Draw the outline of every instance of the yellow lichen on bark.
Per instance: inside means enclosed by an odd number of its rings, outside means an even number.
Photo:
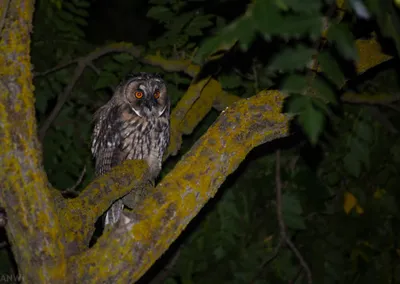
[[[161,67],[166,71],[173,72],[182,71],[189,75],[193,77],[200,71],[200,66],[193,64],[191,60],[183,59],[179,59],[175,60],[171,59],[167,59],[161,56],[159,52],[155,55],[148,55],[142,58],[141,61],[148,64]]]
[[[210,111],[212,109],[214,101],[217,95],[222,92],[222,86],[217,80],[213,79],[209,79],[201,91],[201,95],[192,105],[190,109],[185,116],[181,124],[180,130],[181,130],[183,134],[191,134],[194,129],[203,119]]]
[[[114,283],[126,283],[135,281],[154,263],[186,226],[197,214],[207,201],[213,196],[229,174],[233,173],[251,149],[265,142],[284,137],[288,134],[288,117],[281,113],[284,97],[279,91],[265,91],[252,98],[241,100],[225,110],[217,120],[175,167],[162,181],[147,198],[142,201],[133,211],[138,214],[139,220],[124,228],[120,228],[103,237],[93,248],[80,255],[72,257],[69,270],[77,272],[72,277],[79,279],[89,279],[93,282],[98,281],[108,281]],[[119,262],[111,261],[114,255],[119,255]],[[92,267],[89,270],[81,267]],[[84,281],[80,283],[90,283]]]
[[[69,248],[67,252],[68,256],[75,254],[87,248],[90,239],[93,233],[96,220],[114,201],[134,189],[138,189],[147,185],[147,164],[143,161],[131,161],[127,160],[121,165],[114,168],[108,173],[96,179],[86,187],[86,189],[76,198],[64,201],[62,206],[60,206],[59,212],[60,220],[64,225],[65,237],[65,241]]]
[[[60,235],[60,226],[51,200],[50,193],[47,189],[47,179],[41,164],[41,152],[36,133],[36,125],[30,57],[30,33],[34,2],[29,0],[10,0],[1,36],[0,47],[0,61],[3,65],[0,69],[0,116],[1,120],[0,129],[0,142],[2,149],[0,153],[0,166],[2,170],[0,174],[1,185],[0,198],[1,205],[5,208],[9,221],[6,228],[13,252],[25,282],[30,283],[41,283],[61,280],[65,278],[65,264],[62,260],[64,252]]]
[[[182,134],[190,134],[212,108],[216,96],[222,91],[222,87],[220,83],[211,77],[207,77],[190,85],[187,91],[172,112],[171,117],[171,139],[167,156],[171,154],[175,155],[178,151],[181,145],[182,139]]]

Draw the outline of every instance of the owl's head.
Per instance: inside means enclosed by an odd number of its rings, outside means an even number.
[[[169,112],[170,102],[167,93],[166,85],[163,79],[158,74],[144,73],[138,73],[132,75],[121,85],[122,91],[121,93],[124,98],[124,101],[127,102],[132,112],[141,117],[148,118],[155,117],[168,116]]]

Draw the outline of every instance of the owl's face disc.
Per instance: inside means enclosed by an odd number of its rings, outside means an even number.
[[[127,101],[131,109],[134,113],[140,117],[147,118],[155,118],[163,116],[169,107],[169,99],[167,95],[166,85],[162,79],[158,77],[144,78],[134,78],[128,81],[124,89],[124,93]]]

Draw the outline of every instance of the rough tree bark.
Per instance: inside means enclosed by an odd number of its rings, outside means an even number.
[[[9,221],[6,229],[12,245],[14,256],[26,283],[49,283],[64,278],[66,267],[60,261],[64,254],[60,222],[51,198],[54,192],[47,187],[48,182],[42,166],[41,147],[37,138],[37,128],[35,116],[34,101],[29,48],[32,16],[34,8],[34,0],[11,1],[6,5],[2,3],[0,7],[0,15],[6,15],[1,24],[0,61],[0,129],[1,156],[0,161],[1,174],[0,181],[0,204],[5,208]]]
[[[34,0],[1,0],[0,5],[0,122],[0,205],[6,209],[9,220],[6,230],[24,283],[131,283],[138,279],[169,246],[208,200],[212,197],[228,175],[235,170],[251,149],[261,144],[287,135],[289,118],[281,113],[284,95],[277,91],[264,91],[251,98],[241,100],[236,96],[225,93],[218,81],[209,78],[193,83],[172,114],[172,139],[168,154],[175,154],[180,148],[181,136],[191,132],[212,107],[223,111],[220,117],[162,181],[134,210],[140,220],[131,226],[127,232],[114,231],[101,238],[93,248],[87,249],[88,241],[93,231],[95,221],[113,201],[131,190],[143,188],[147,169],[143,161],[129,161],[91,183],[78,198],[66,201],[56,189],[50,187],[42,165],[41,147],[37,137],[30,58],[29,54],[31,23],[34,6]],[[162,58],[158,55],[145,56],[128,44],[111,45],[111,50],[129,52],[146,63],[163,67],[167,71],[184,71],[194,78],[201,68],[188,61],[173,61]],[[358,68],[361,72],[389,58],[373,54],[361,60]],[[358,48],[363,55],[363,48]]]

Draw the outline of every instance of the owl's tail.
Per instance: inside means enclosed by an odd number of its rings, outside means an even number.
[[[106,213],[105,220],[104,225],[105,223],[105,226],[111,225],[111,226],[118,222],[121,216],[122,211],[123,213],[123,208],[124,206],[122,200],[116,200],[118,201],[114,202]]]

